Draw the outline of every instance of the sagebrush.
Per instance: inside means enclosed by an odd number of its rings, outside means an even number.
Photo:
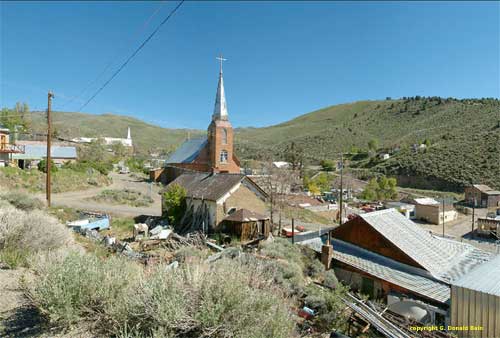
[[[61,224],[53,217],[40,210],[25,211],[17,209],[10,205],[2,205],[0,208],[0,259],[7,260],[10,265],[25,265],[27,257],[35,253],[44,251],[57,249],[72,244],[74,240],[70,230],[66,226]]]

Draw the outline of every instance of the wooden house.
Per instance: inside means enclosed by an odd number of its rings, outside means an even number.
[[[472,206],[486,208],[500,207],[500,191],[495,190],[486,185],[482,184],[475,184],[477,185],[472,185],[465,188],[465,198],[467,203]]]
[[[242,242],[262,237],[267,238],[271,231],[270,217],[244,209],[238,209],[223,219],[222,223],[222,227],[226,233],[234,234],[239,237]]]

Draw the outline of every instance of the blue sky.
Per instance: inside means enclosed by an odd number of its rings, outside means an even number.
[[[217,54],[222,53],[228,60],[223,67],[230,120],[234,126],[264,126],[278,123],[326,106],[360,100],[407,96],[500,97],[500,8],[500,2],[229,2],[189,2],[184,3],[177,13],[115,79],[82,111],[97,114],[108,112],[133,116],[164,127],[206,128],[212,114],[218,74]],[[47,89],[54,90],[53,110],[76,111],[159,23],[177,3],[172,2],[63,2],[1,2],[0,106],[13,106],[16,101],[27,101],[32,109],[45,109]],[[82,97],[69,102],[103,71],[113,61],[104,74]]]

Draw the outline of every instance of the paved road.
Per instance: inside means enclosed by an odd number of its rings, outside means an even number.
[[[52,206],[63,206],[91,211],[96,211],[109,213],[116,216],[131,217],[135,217],[141,215],[146,215],[159,216],[161,213],[161,199],[158,193],[161,188],[157,185],[153,185],[141,179],[136,178],[130,175],[119,174],[114,172],[109,174],[113,181],[111,185],[105,187],[93,188],[85,190],[52,194]],[[86,199],[97,195],[105,189],[119,189],[117,190],[128,189],[138,191],[146,195],[151,195],[154,201],[153,204],[147,207],[134,207],[127,205],[118,205],[92,201]],[[37,197],[44,199],[44,195],[41,194]]]

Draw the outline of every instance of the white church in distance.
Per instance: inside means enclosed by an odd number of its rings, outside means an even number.
[[[128,127],[127,134],[127,138],[123,138],[103,137],[101,138],[104,142],[107,145],[111,145],[115,144],[120,143],[124,146],[128,147],[132,147],[133,145],[131,135],[130,127]],[[89,143],[93,141],[99,139],[97,138],[83,137],[79,137],[77,138],[73,138],[72,141],[78,143]]]

